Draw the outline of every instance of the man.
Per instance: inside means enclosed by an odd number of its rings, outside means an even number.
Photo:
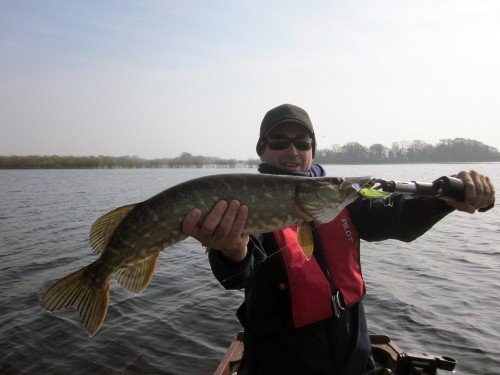
[[[364,309],[361,301],[365,293],[359,260],[359,238],[371,241],[389,238],[410,241],[421,235],[454,209],[472,213],[490,208],[494,201],[494,188],[487,177],[473,171],[462,171],[455,176],[465,183],[465,201],[450,203],[437,199],[418,199],[400,195],[391,197],[392,205],[387,205],[382,199],[369,201],[361,198],[352,203],[332,222],[320,225],[311,224],[314,240],[314,254],[310,261],[305,261],[297,240],[296,229],[292,228],[257,236],[250,236],[242,232],[249,210],[237,201],[219,201],[208,215],[202,225],[197,225],[202,214],[196,208],[184,219],[183,230],[209,248],[209,258],[214,275],[228,289],[245,288],[245,300],[237,314],[245,330],[245,355],[239,374],[365,374],[374,368]],[[263,119],[256,149],[263,163],[258,167],[261,173],[298,175],[306,178],[325,175],[323,168],[313,162],[316,143],[314,130],[308,114],[301,108],[285,103],[269,111]],[[346,226],[350,235],[346,237]]]

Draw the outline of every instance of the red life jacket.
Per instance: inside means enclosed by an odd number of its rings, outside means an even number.
[[[301,327],[333,316],[332,294],[328,280],[314,256],[308,261],[301,249],[297,237],[297,227],[290,227],[273,233],[283,256],[288,279],[292,305],[292,314],[295,327]],[[359,260],[359,237],[350,219],[348,212],[345,208],[333,221],[319,225],[316,228],[330,274],[334,285],[342,294],[345,303],[348,307],[361,299],[366,293]]]

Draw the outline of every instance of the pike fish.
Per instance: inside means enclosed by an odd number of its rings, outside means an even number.
[[[187,181],[166,190],[140,203],[123,206],[104,215],[95,221],[91,228],[89,241],[94,251],[101,255],[96,261],[56,282],[42,297],[41,306],[50,312],[71,306],[75,307],[88,334],[92,336],[99,330],[105,318],[109,303],[109,284],[113,277],[121,286],[134,293],[141,293],[151,281],[160,251],[186,238],[181,229],[182,223],[187,214],[197,207],[202,211],[202,221],[216,202],[222,199],[229,201],[235,199],[248,206],[248,217],[244,230],[248,234],[266,233],[294,225],[310,228],[304,223],[313,220],[321,224],[333,220],[343,208],[356,199],[360,190],[372,186],[370,177],[354,178],[311,178],[257,174],[228,174],[209,176]]]

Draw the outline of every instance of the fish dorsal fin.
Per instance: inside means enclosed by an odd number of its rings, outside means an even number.
[[[89,239],[90,245],[96,253],[101,253],[105,250],[111,239],[116,229],[127,215],[132,211],[136,204],[132,204],[130,205],[122,206],[100,217],[92,224]]]
[[[311,259],[314,249],[314,244],[312,232],[311,227],[307,222],[303,222],[298,225],[297,230],[297,237],[301,248],[307,260]]]
[[[158,252],[149,257],[125,266],[115,272],[114,277],[122,287],[134,293],[139,294],[148,286],[152,278],[158,259]]]

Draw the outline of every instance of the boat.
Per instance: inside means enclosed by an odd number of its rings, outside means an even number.
[[[409,353],[399,348],[388,336],[378,334],[376,335],[370,335],[372,350],[372,354],[376,362],[377,368],[375,372],[377,374],[410,375],[408,374],[431,375],[437,374],[437,369],[447,371],[453,371],[457,361],[453,358],[445,356],[435,356]],[[244,337],[244,332],[239,332],[229,346],[223,358],[213,375],[237,375],[237,371],[243,357],[244,351],[243,339]]]

